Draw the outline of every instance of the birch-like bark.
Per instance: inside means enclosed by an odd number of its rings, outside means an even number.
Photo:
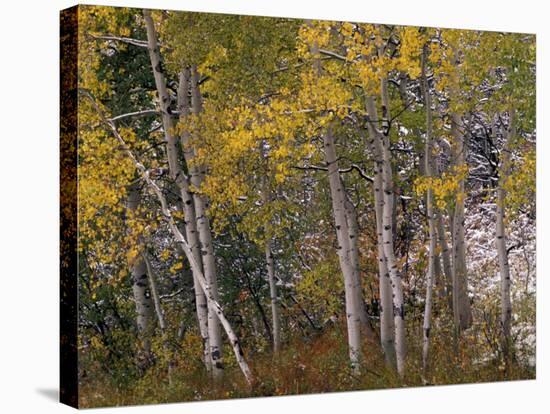
[[[180,152],[178,146],[178,138],[174,132],[174,121],[170,112],[170,97],[166,85],[166,81],[162,66],[158,40],[153,20],[149,11],[143,10],[148,40],[147,46],[159,100],[159,104],[165,137],[170,177],[177,184],[182,199],[187,241],[195,254],[196,261],[202,270],[202,263],[200,255],[194,204],[192,198],[187,178],[184,173],[183,166],[180,160]],[[210,352],[206,300],[195,275],[193,274],[197,316],[200,332],[203,342],[204,363],[207,371],[211,371],[212,364]],[[184,117],[188,114],[187,83],[184,74],[182,80],[180,76],[180,87],[178,91],[178,105],[181,112],[180,116]]]
[[[361,327],[366,337],[372,339],[375,337],[374,332],[369,320],[364,301],[363,296],[359,258],[358,244],[359,228],[357,220],[357,216],[355,207],[344,189],[345,197],[346,222],[348,227],[348,234],[350,246],[350,257],[353,269],[354,284],[358,287],[355,291],[355,302],[357,307],[357,311],[361,323]],[[342,183],[342,188],[344,188],[343,181]]]
[[[200,189],[204,176],[204,167],[195,165],[194,160],[194,152],[188,150],[188,148],[184,148],[184,154],[187,163],[190,167],[191,183],[194,188],[193,193],[193,198],[195,206],[195,213],[200,243],[200,247],[204,274],[209,285],[213,296],[216,301],[219,301],[216,266],[212,238],[212,233],[209,219],[207,215],[208,203],[206,198],[196,191]],[[209,307],[208,318],[208,330],[209,336],[210,354],[212,361],[212,371],[214,379],[219,379],[223,372],[222,343],[220,324],[217,314],[214,310]],[[199,75],[196,66],[191,67],[191,108],[193,115],[198,116],[202,110],[202,98],[198,83]]]
[[[204,274],[195,259],[190,246],[179,229],[172,215],[165,197],[162,191],[157,184],[150,176],[149,172],[145,167],[130,149],[122,137],[113,123],[106,119],[100,109],[90,96],[90,99],[107,127],[109,128],[113,135],[120,143],[122,148],[134,164],[141,176],[155,195],[160,203],[163,216],[169,227],[175,239],[181,246],[190,264],[193,273],[197,275],[197,278],[207,300],[209,310],[215,313],[226,333],[238,364],[246,380],[249,385],[253,384],[254,378],[246,361],[238,338],[226,317],[220,304],[214,295],[212,286],[208,282]]]
[[[436,248],[434,256],[434,286],[435,292],[439,298],[446,298],[446,289],[443,271],[441,263],[441,257],[438,250],[437,245],[438,240],[437,235],[437,226],[436,228]],[[434,211],[434,216],[437,217],[437,215]]]
[[[465,184],[463,179],[459,181],[459,188],[454,209],[453,226],[453,310],[455,326],[457,333],[470,327],[472,323],[472,312],[467,290],[468,290],[466,258],[465,233],[464,224],[465,219],[464,215],[465,205],[464,201],[465,197]],[[467,146],[464,135],[460,130],[461,121],[459,116],[455,113],[451,113],[451,130],[454,140],[453,150],[454,162],[457,167],[461,167],[465,166]]]
[[[445,280],[445,293],[450,313],[453,312],[453,277],[451,257],[451,252],[447,240],[445,226],[442,213],[440,211],[436,211],[436,218],[438,241],[441,251],[441,256],[443,264],[443,272]]]
[[[499,182],[497,192],[496,229],[496,245],[498,254],[501,286],[501,348],[507,368],[509,366],[511,355],[511,320],[512,308],[510,292],[511,288],[510,268],[508,260],[508,253],[506,243],[505,211],[506,197],[505,183],[508,178],[510,169],[510,146],[515,134],[515,112],[513,108],[509,113],[508,128],[506,132],[506,139],[504,147],[502,151],[501,164],[499,175]]]
[[[380,312],[380,333],[381,345],[384,353],[386,364],[390,367],[396,369],[396,361],[395,338],[393,315],[393,308],[392,289],[390,276],[384,251],[383,236],[383,207],[384,203],[383,196],[382,168],[381,155],[374,150],[376,161],[373,187],[374,191],[375,209],[377,236],[377,247],[379,278]]]
[[[281,329],[280,306],[280,300],[277,287],[277,277],[275,271],[275,266],[272,248],[272,241],[269,236],[267,226],[267,225],[271,223],[267,223],[265,231],[266,234],[265,247],[266,268],[267,272],[270,291],[270,297],[272,316],[272,332],[271,337],[274,355],[279,353],[281,346]],[[268,205],[272,200],[272,194],[269,185],[267,175],[262,178],[262,197],[264,205]],[[265,152],[265,142],[262,141],[260,147],[260,151],[267,164],[268,161],[268,156]]]
[[[428,268],[426,284],[426,293],[423,326],[423,344],[422,359],[423,373],[426,374],[428,366],[428,358],[430,341],[431,319],[433,295],[433,287],[435,267],[436,233],[433,203],[433,192],[431,188],[428,188],[426,200],[426,204],[429,233],[429,251]],[[426,136],[424,162],[425,162],[425,174],[429,180],[432,176],[432,123],[431,98],[427,80],[426,69],[427,47],[423,46],[422,63],[421,86],[426,114]]]
[[[144,353],[146,358],[150,358],[151,350],[151,338],[154,327],[153,318],[153,314],[154,310],[148,283],[146,264],[144,262],[140,253],[130,262],[132,281],[132,290],[137,314],[136,321],[138,330],[142,344]],[[127,209],[130,215],[135,214],[139,206],[141,198],[139,181],[130,185],[128,189],[127,204]]]
[[[359,315],[357,311],[357,296],[356,291],[358,288],[354,274],[354,267],[352,261],[352,254],[349,239],[349,232],[346,220],[346,198],[339,171],[338,162],[336,154],[334,137],[330,129],[325,132],[323,137],[325,157],[325,161],[328,167],[328,174],[334,220],[336,229],[338,246],[337,249],[340,265],[344,277],[345,293],[345,301],[348,337],[349,356],[352,368],[356,373],[360,368],[361,346],[361,338],[360,331],[361,323]]]
[[[444,230],[443,218],[441,212],[437,207],[432,192],[432,202],[434,219],[435,221],[436,241],[434,273],[434,285],[437,290],[438,296],[447,300],[449,308],[452,313],[452,301],[451,296],[452,280],[452,276],[449,251]],[[432,176],[440,177],[441,172],[435,157],[432,153],[430,159],[431,172]],[[440,223],[443,226],[440,234]],[[432,148],[434,143],[432,136]],[[431,116],[433,117],[433,111]]]
[[[404,307],[402,281],[394,251],[393,205],[394,201],[394,186],[391,162],[391,154],[389,146],[389,98],[387,94],[387,81],[382,79],[382,107],[383,113],[382,126],[388,133],[382,134],[375,126],[378,122],[378,117],[374,97],[366,97],[367,112],[369,117],[368,122],[369,133],[374,141],[378,154],[381,154],[383,202],[382,211],[382,233],[383,247],[391,282],[393,298],[393,309],[397,370],[399,375],[403,377],[405,370],[405,359],[406,355]]]
[[[146,266],[151,294],[157,318],[163,339],[163,346],[168,363],[168,367],[167,372],[169,384],[172,385],[174,363],[171,346],[167,336],[168,335],[166,323],[157,287],[155,276],[148,256],[146,252],[142,252],[142,259]]]
[[[360,369],[361,357],[361,323],[358,311],[357,294],[357,284],[358,278],[354,270],[349,231],[346,215],[346,199],[345,190],[339,172],[339,165],[336,153],[335,140],[330,127],[323,134],[325,161],[327,165],[332,207],[337,236],[337,252],[344,281],[346,317],[348,336],[348,348],[351,368],[354,373],[358,373]],[[317,76],[321,76],[322,72],[321,62],[317,57],[312,65]],[[319,46],[315,40],[311,46],[311,50],[314,56],[319,56]]]
[[[193,254],[189,245],[177,226],[167,206],[166,200],[160,189],[150,177],[148,173],[142,165],[138,163],[138,167],[142,173],[148,184],[152,189],[161,203],[163,213],[165,218],[168,222],[170,229],[177,242],[180,243],[190,263],[192,270],[197,274],[200,285],[204,292],[208,302],[209,311],[215,313],[217,320],[219,320],[227,335],[231,346],[232,346],[236,360],[248,383],[252,384],[254,379],[246,361],[238,338],[224,314],[223,309],[214,294],[214,289],[208,282],[194,258]]]
[[[369,137],[369,142],[374,159],[374,169],[373,186],[377,239],[377,251],[379,276],[380,316],[380,338],[386,364],[393,369],[397,369],[395,342],[395,331],[393,315],[393,297],[391,279],[387,265],[387,260],[384,252],[383,233],[383,210],[384,206],[383,185],[383,160],[379,145],[377,145],[377,131],[373,123],[368,121],[367,126]]]
[[[193,195],[189,186],[188,180],[184,178],[182,182],[181,193],[183,203],[186,237],[197,265],[202,271],[203,267],[199,236]],[[204,347],[204,359],[208,373],[212,371],[212,360],[210,354],[210,346],[208,326],[208,308],[206,298],[204,293],[195,274],[194,274],[194,287],[197,316]],[[188,120],[189,110],[189,102],[188,98],[189,88],[189,70],[185,69],[180,72],[178,92],[178,107],[180,114],[180,121],[184,123]],[[187,145],[189,141],[189,135],[185,131],[181,136],[181,147],[187,163],[190,157],[185,154]],[[188,165],[188,170],[194,168]]]

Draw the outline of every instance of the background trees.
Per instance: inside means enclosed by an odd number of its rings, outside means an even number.
[[[535,344],[529,342],[534,328],[534,144],[534,38],[528,35],[176,12],[162,12],[85,6],[80,9],[79,213],[81,220],[80,256],[82,385],[91,389],[111,383],[134,388],[130,396],[148,395],[155,401],[345,389],[531,377]],[[210,388],[210,380],[223,377],[224,382]]]

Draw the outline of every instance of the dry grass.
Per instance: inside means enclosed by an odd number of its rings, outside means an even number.
[[[179,361],[173,380],[173,385],[168,385],[165,370],[158,364],[141,377],[122,386],[104,375],[88,376],[81,384],[80,407],[116,406],[234,398],[302,394],[404,387],[425,386],[422,376],[420,357],[421,353],[420,341],[409,340],[406,378],[401,379],[393,372],[385,367],[384,360],[376,343],[366,341],[364,345],[365,355],[363,372],[357,378],[351,375],[347,362],[346,330],[337,324],[322,334],[307,339],[295,338],[287,342],[279,355],[275,356],[268,352],[249,355],[251,366],[257,380],[253,387],[247,386],[238,368],[229,359],[223,382],[216,384],[209,381],[200,364]],[[455,354],[451,335],[443,331],[433,339],[431,350],[431,365],[426,377],[428,385],[438,385],[528,379],[535,379],[535,369],[516,364],[506,369],[495,359],[480,363],[480,337],[474,333],[465,334],[460,344],[460,352]],[[415,329],[409,332],[409,338],[420,338]]]

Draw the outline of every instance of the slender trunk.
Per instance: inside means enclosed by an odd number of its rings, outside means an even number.
[[[357,374],[360,370],[361,360],[361,321],[358,313],[357,294],[357,278],[355,274],[351,249],[348,225],[346,219],[346,199],[345,190],[339,172],[339,168],[335,145],[335,139],[329,127],[323,135],[323,140],[325,159],[327,165],[332,207],[336,230],[338,246],[337,250],[340,266],[344,279],[345,301],[349,355],[352,371]],[[321,61],[315,58],[313,68],[318,77],[322,75]],[[318,56],[318,45],[315,40],[311,48],[313,56]]]
[[[204,292],[208,302],[209,311],[215,313],[216,318],[224,329],[228,337],[231,346],[232,346],[236,360],[248,383],[252,384],[254,380],[249,367],[244,358],[244,355],[237,336],[233,330],[229,321],[228,321],[218,300],[215,296],[213,287],[209,284],[194,258],[189,245],[186,242],[183,236],[175,224],[172,217],[170,215],[170,228],[177,241],[182,244],[184,250],[190,262],[191,266],[197,273],[199,282]]]
[[[184,148],[184,153],[187,163],[190,167],[191,181],[193,187],[193,198],[195,206],[195,213],[199,235],[201,254],[204,274],[209,285],[213,296],[216,301],[219,301],[216,266],[212,238],[212,233],[209,219],[207,215],[208,203],[206,197],[197,192],[200,188],[204,177],[204,167],[194,165],[194,153]],[[218,317],[217,312],[209,307],[208,318],[208,330],[209,336],[210,354],[212,361],[212,371],[214,379],[219,379],[223,372],[222,343],[220,324]],[[199,75],[195,66],[191,71],[191,106],[193,114],[198,117],[202,110],[202,99],[198,83]]]
[[[446,298],[446,288],[445,283],[441,261],[441,257],[438,250],[437,245],[437,237],[436,240],[436,249],[434,255],[434,284],[436,293],[439,298]],[[437,217],[437,215],[434,211],[434,216]],[[436,236],[437,234],[437,226],[436,228]]]
[[[265,251],[266,263],[270,292],[272,316],[273,351],[276,355],[280,351],[281,339],[280,313],[279,312],[279,299],[277,291],[274,261],[271,246],[271,240],[266,240]]]
[[[509,122],[505,144],[502,151],[501,166],[499,173],[499,183],[497,191],[496,232],[496,245],[498,254],[501,284],[501,346],[506,366],[508,368],[510,363],[511,355],[511,319],[512,309],[510,293],[511,288],[510,267],[508,261],[508,254],[506,244],[505,207],[506,201],[506,191],[504,187],[505,181],[508,179],[510,166],[510,144],[514,137],[515,133],[514,118],[516,112],[512,109],[509,113]]]
[[[170,96],[167,90],[165,76],[163,71],[157,36],[151,14],[147,9],[143,13],[146,24],[148,43],[148,50],[158,96],[161,115],[167,148],[167,154],[170,176],[176,183],[180,192],[183,203],[186,236],[187,240],[196,256],[197,263],[202,267],[202,262],[200,257],[195,210],[187,178],[184,173],[183,166],[180,160],[180,152],[178,148],[178,137],[173,133],[174,121],[170,113]],[[200,332],[203,342],[204,361],[207,371],[211,371],[212,364],[210,355],[206,300],[195,275],[193,274],[197,316]],[[185,75],[181,75],[180,80],[180,87],[178,91],[178,105],[183,117],[188,114],[187,85]],[[187,106],[187,112],[184,111]]]
[[[143,252],[142,259],[145,263],[148,276],[148,279],[152,298],[163,341],[163,346],[167,360],[168,369],[167,370],[169,384],[172,385],[172,376],[174,365],[172,351],[168,337],[167,327],[158,292],[155,278],[150,261],[146,252]]]
[[[435,263],[434,269],[435,277],[435,281],[434,281],[439,297],[447,300],[449,306],[449,310],[452,311],[451,287],[452,287],[452,277],[449,253],[443,224],[441,211],[436,207],[433,192],[432,195],[432,199],[433,213],[435,222],[436,238]],[[432,153],[430,159],[431,172],[432,176],[440,177],[441,172],[435,157]],[[440,220],[442,226],[443,232],[440,234]],[[432,138],[432,148],[433,146],[433,136]],[[444,263],[447,259],[447,265]]]
[[[387,89],[387,83],[384,79],[381,84],[386,86],[382,87],[383,117],[382,123],[387,132],[383,134],[374,127],[378,121],[375,101],[373,97],[366,97],[367,108],[369,133],[374,141],[378,154],[381,154],[383,203],[382,214],[382,236],[384,252],[391,282],[393,298],[393,312],[394,322],[397,369],[400,376],[404,376],[406,351],[403,291],[401,275],[399,271],[394,249],[393,207],[394,199],[394,186],[391,162],[391,153],[389,147],[389,131],[386,127],[389,123],[389,118]]]
[[[202,271],[203,267],[194,200],[187,178],[180,174],[181,189],[181,193],[183,204],[186,238],[198,266]],[[212,360],[210,354],[210,346],[208,326],[208,308],[206,298],[204,293],[194,272],[193,276],[196,310],[201,336],[203,340],[204,360],[208,372],[212,371]],[[189,71],[185,69],[180,72],[178,95],[178,108],[180,112],[180,121],[185,123],[189,114],[189,102],[188,98],[189,86]],[[191,159],[186,153],[187,149],[185,148],[190,138],[186,132],[181,135],[181,146],[186,162]],[[188,164],[188,171],[192,168]],[[174,149],[174,153],[180,155]]]
[[[373,186],[377,239],[377,249],[379,280],[379,293],[380,301],[379,305],[380,319],[380,336],[381,346],[384,354],[386,365],[393,369],[397,368],[396,362],[395,335],[393,317],[393,305],[391,281],[384,252],[383,237],[383,207],[384,203],[383,194],[383,179],[382,181],[383,167],[382,156],[379,152],[374,138],[375,132],[374,127],[369,127],[370,143],[371,151],[375,159]]]
[[[427,373],[430,338],[433,291],[433,286],[435,267],[436,233],[433,203],[433,193],[431,188],[428,188],[426,200],[427,217],[429,230],[429,253],[428,268],[426,284],[426,293],[423,326],[423,346],[422,357],[423,375]],[[425,166],[425,174],[427,178],[432,178],[432,123],[431,100],[427,79],[426,70],[427,47],[424,45],[422,57],[422,70],[421,83],[422,93],[424,97],[424,103],[426,114],[426,131],[425,154],[424,158]]]
[[[131,259],[130,263],[132,279],[132,288],[136,309],[137,316],[136,320],[145,360],[147,366],[149,363],[151,352],[151,338],[154,327],[153,318],[153,305],[147,279],[147,270],[141,254],[138,254]],[[129,215],[136,214],[141,198],[139,182],[133,184],[128,188],[127,207]]]
[[[360,370],[361,345],[360,330],[360,318],[358,314],[356,301],[357,295],[355,291],[358,289],[354,275],[354,270],[351,255],[351,250],[349,240],[349,232],[346,220],[345,197],[344,190],[339,173],[338,161],[336,155],[334,137],[329,129],[323,136],[325,155],[325,161],[328,167],[328,172],[332,206],[336,229],[338,246],[337,249],[340,265],[344,278],[346,314],[347,322],[349,354],[351,364],[354,371]]]
[[[465,240],[464,217],[465,205],[464,201],[465,197],[465,185],[464,180],[460,180],[458,193],[454,210],[453,228],[453,308],[455,327],[457,334],[471,326],[472,322],[472,316],[470,303],[467,290],[468,290]],[[454,154],[455,166],[460,167],[465,166],[465,163],[467,147],[464,134],[460,130],[460,118],[456,113],[452,113],[451,127],[454,140]]]
[[[453,274],[452,269],[451,254],[446,235],[445,224],[443,220],[443,216],[440,211],[436,211],[436,219],[438,240],[441,250],[441,255],[443,263],[443,272],[445,279],[445,293],[450,313],[453,312],[453,296],[452,292],[453,282]]]
[[[216,318],[224,329],[228,337],[230,345],[232,346],[236,360],[248,383],[251,384],[255,381],[246,361],[238,338],[226,317],[220,304],[216,297],[214,288],[206,279],[194,257],[190,247],[176,225],[170,212],[166,205],[166,201],[159,188],[150,179],[148,182],[150,186],[155,186],[154,191],[163,206],[163,212],[168,221],[171,231],[178,242],[181,244],[193,270],[197,274],[199,283],[204,292],[208,302],[209,311],[215,314]]]
[[[92,101],[102,120],[109,128],[135,166],[142,177],[156,196],[160,204],[163,217],[166,221],[175,239],[181,246],[191,266],[193,273],[196,274],[200,285],[205,294],[208,304],[208,309],[215,313],[226,333],[238,364],[249,385],[253,384],[254,378],[246,361],[238,338],[224,314],[223,309],[213,293],[214,289],[208,282],[203,272],[195,259],[190,246],[176,224],[164,195],[162,191],[157,184],[150,176],[149,172],[130,149],[122,137],[113,123],[105,118],[98,106]]]
[[[251,280],[249,275],[245,270],[244,275],[247,282],[247,286],[260,315],[265,329],[265,338],[269,341],[267,342],[273,343],[273,337],[271,329],[265,312],[257,292],[255,290],[252,285]]]
[[[277,282],[277,277],[275,273],[275,266],[272,248],[272,241],[269,234],[268,227],[270,223],[266,223],[265,234],[266,239],[264,248],[265,252],[266,266],[270,291],[270,299],[272,315],[272,344],[274,354],[278,354],[281,346],[281,325],[279,305],[280,300],[278,295]],[[259,148],[266,163],[266,172],[262,179],[262,198],[264,206],[269,204],[272,200],[272,195],[268,180],[268,169],[267,165],[268,161],[268,156],[264,150],[265,143],[263,140]]]
[[[428,190],[428,199],[427,212],[429,224],[429,256],[427,277],[426,284],[426,293],[423,326],[423,350],[422,354],[423,370],[425,374],[427,372],[431,325],[431,320],[433,296],[433,288],[435,265],[435,254],[434,254],[436,247],[435,226],[433,214],[432,197],[431,190]]]
[[[374,184],[375,214],[376,218],[377,238],[377,251],[378,255],[380,308],[380,335],[381,343],[387,365],[396,369],[396,361],[395,338],[393,315],[393,305],[391,281],[384,252],[383,235],[383,205],[384,203],[382,191],[382,162],[377,162],[375,167]]]
[[[374,332],[369,320],[364,301],[363,296],[359,258],[358,243],[359,230],[356,211],[355,207],[349,198],[347,194],[345,194],[345,200],[346,222],[348,227],[348,231],[350,247],[350,257],[353,269],[354,284],[358,287],[355,291],[355,301],[362,329],[367,338],[374,338]],[[344,188],[343,183],[342,184],[342,188]]]

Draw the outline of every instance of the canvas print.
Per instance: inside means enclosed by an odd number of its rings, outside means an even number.
[[[425,27],[78,5],[61,12],[61,400],[73,406],[95,407],[533,379],[536,375],[536,210],[535,35]]]

